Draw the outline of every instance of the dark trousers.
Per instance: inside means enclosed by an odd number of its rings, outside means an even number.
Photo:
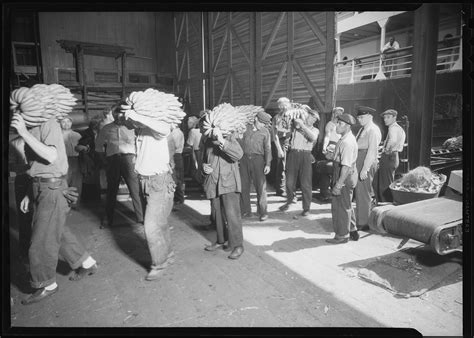
[[[286,183],[287,203],[291,203],[295,197],[296,187],[299,178],[302,194],[302,198],[303,210],[310,210],[310,206],[312,198],[312,157],[310,151],[304,151],[290,150],[287,156]]]
[[[356,213],[356,221],[358,226],[360,227],[368,225],[371,203],[374,196],[374,190],[372,186],[377,166],[377,161],[371,165],[368,171],[367,175],[368,177],[363,181],[359,178],[356,186],[355,187]],[[357,163],[356,161],[357,170],[360,174],[361,168],[362,170],[364,160],[367,154],[367,150],[359,149],[358,154]]]
[[[82,194],[83,176],[82,172],[81,171],[79,161],[79,157],[74,157],[70,156],[72,157],[68,157],[68,163],[67,182],[69,187],[76,187],[79,194],[78,203],[80,202]]]
[[[240,199],[239,193],[233,192],[221,195],[215,198],[211,199],[212,207],[214,209],[216,217],[216,231],[217,235],[216,242],[221,244],[228,240],[228,244],[231,249],[243,245],[243,233],[239,199]]]
[[[174,202],[183,203],[185,198],[184,175],[184,163],[182,153],[177,153],[172,157],[174,157],[174,161],[175,165],[173,173],[173,177],[176,184],[176,189],[174,195]]]
[[[278,152],[276,151],[275,152],[274,158],[276,159],[275,178],[275,182],[274,184],[276,192],[279,195],[285,192],[286,188],[286,165],[287,151],[284,151],[284,155],[283,159],[278,157]],[[280,144],[283,150],[283,148],[288,145],[288,140],[284,139],[285,138],[280,138]]]
[[[27,213],[23,213],[20,209],[21,202],[27,194],[30,198],[30,203],[34,202],[33,201],[32,192],[32,186],[31,177],[26,174],[20,174],[15,176],[14,184],[16,205],[16,211],[18,224],[19,236],[19,240],[20,254],[25,257],[29,256],[28,255],[28,251],[30,246],[32,217],[33,213],[29,210]]]
[[[373,183],[373,186],[377,202],[393,202],[393,198],[391,192],[389,188],[390,184],[394,182],[395,172],[399,165],[399,156],[398,152],[394,152],[389,154],[382,153],[380,160],[378,169],[376,172]]]
[[[267,214],[267,202],[266,181],[266,177],[264,173],[265,161],[263,155],[255,155],[257,154],[248,155],[244,154],[240,161],[240,172],[242,189],[241,196],[241,213],[251,213],[250,193],[251,183],[253,182],[257,195],[257,211],[260,216]]]
[[[330,189],[333,170],[333,160],[322,160],[317,162],[316,169],[317,175],[318,173],[320,194],[322,198],[329,198],[331,195]]]
[[[33,205],[34,209],[33,215],[31,245],[29,249],[29,256],[31,280],[31,286],[34,288],[41,288],[50,285],[56,281],[56,270],[58,262],[58,258],[61,257],[74,269],[79,268],[84,261],[89,255],[83,246],[65,224],[68,211],[70,210],[68,203],[62,192],[67,186],[66,180],[61,180],[54,182],[34,182],[32,183],[34,201]]]
[[[356,168],[352,168],[344,183],[344,185],[341,189],[341,194],[337,196],[333,196],[331,202],[331,209],[334,232],[336,237],[346,237],[350,231],[356,231],[356,219],[354,210],[352,206],[352,201],[354,188],[358,182],[358,173]],[[333,177],[335,182],[340,177],[342,167],[338,162],[333,162]],[[333,181],[333,187],[335,183]]]
[[[107,177],[106,215],[109,224],[113,224],[113,219],[114,211],[116,204],[117,195],[121,177],[123,177],[125,181],[131,196],[137,222],[143,222],[144,216],[144,207],[145,203],[143,199],[143,195],[140,193],[140,189],[138,177],[134,170],[134,165],[133,161],[135,156],[134,154],[128,154],[118,155],[118,154],[107,157],[107,169],[106,173]]]

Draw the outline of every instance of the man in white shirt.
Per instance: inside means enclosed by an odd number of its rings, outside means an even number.
[[[377,202],[392,202],[393,198],[389,186],[394,180],[395,172],[399,165],[399,152],[403,151],[406,135],[403,129],[396,121],[398,114],[396,110],[388,109],[381,114],[385,124],[388,128],[387,136],[384,142],[378,169],[374,178],[373,185],[375,196]]]
[[[172,176],[167,138],[171,130],[169,124],[146,117],[131,110],[125,113],[125,119],[138,131],[137,142],[137,156],[135,164],[135,170],[138,174],[143,193],[147,203],[144,220],[145,234],[152,261],[150,270],[145,279],[149,281],[158,279],[166,267],[174,261],[174,253],[171,246],[170,229],[168,222],[168,217],[172,209],[174,192],[176,185]]]
[[[69,166],[66,179],[69,187],[76,187],[79,195],[77,203],[71,204],[72,209],[77,207],[75,206],[79,203],[82,190],[83,176],[80,168],[79,159],[79,153],[76,148],[82,136],[77,132],[76,132],[71,129],[72,125],[72,121],[70,117],[64,117],[60,122],[61,127],[66,149],[66,152]]]
[[[399,49],[400,47],[398,42],[396,41],[394,36],[391,36],[389,40],[390,41],[386,43],[382,49],[382,57],[384,61],[384,74],[385,72],[388,77],[391,77],[396,67],[397,60],[396,62],[395,58],[398,53],[389,53],[389,55],[385,54],[388,52],[394,51]]]

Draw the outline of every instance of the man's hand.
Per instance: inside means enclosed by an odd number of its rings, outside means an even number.
[[[283,149],[282,151],[281,149],[277,151],[278,158],[284,158],[284,154]]]
[[[270,166],[266,165],[264,168],[263,173],[264,171],[264,175],[267,175],[270,171]]]
[[[360,175],[360,180],[363,181],[368,178],[368,172],[366,171],[361,171],[359,177]]]
[[[26,195],[22,200],[20,204],[20,209],[23,213],[27,213],[29,210],[29,204],[30,200],[28,195]]]
[[[23,134],[27,132],[26,126],[24,120],[20,114],[18,113],[14,113],[12,117],[11,126],[11,127],[15,128],[20,136],[25,135]]]
[[[213,169],[210,164],[206,163],[203,163],[203,170],[206,175],[208,175],[213,172]]]
[[[331,191],[332,195],[337,196],[341,195],[341,188],[340,188],[336,186],[334,186]]]
[[[68,187],[62,191],[63,194],[67,200],[69,204],[73,204],[77,202],[79,195],[79,194],[76,187]]]
[[[214,137],[219,143],[223,145],[224,143],[224,138],[220,129],[216,127],[215,126],[212,133]]]
[[[304,121],[301,119],[294,119],[295,127],[296,129],[300,129],[304,124]]]
[[[83,151],[87,152],[89,148],[90,147],[83,145],[78,145],[80,144],[76,145],[75,150],[79,152],[83,152]]]

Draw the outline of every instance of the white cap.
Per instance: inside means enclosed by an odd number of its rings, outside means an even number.
[[[338,110],[340,110],[343,114],[344,112],[344,108],[342,107],[335,107],[333,110],[333,111]]]
[[[277,101],[278,103],[289,102],[291,101],[287,98],[285,97],[280,97]]]

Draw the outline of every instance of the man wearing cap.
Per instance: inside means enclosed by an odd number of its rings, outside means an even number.
[[[275,145],[277,158],[276,169],[275,189],[278,196],[283,196],[286,188],[285,178],[286,168],[286,157],[288,149],[290,134],[291,136],[290,126],[286,126],[283,117],[284,113],[291,108],[291,103],[289,99],[285,97],[282,97],[277,100],[279,110],[278,114],[275,115],[272,121],[272,139]]]
[[[385,124],[388,128],[387,136],[383,144],[382,152],[378,169],[375,175],[373,185],[375,193],[376,202],[392,202],[393,200],[389,186],[394,180],[395,172],[399,165],[399,152],[403,151],[406,135],[404,130],[396,121],[398,114],[396,110],[388,109],[381,114]]]
[[[356,222],[358,229],[367,229],[371,202],[374,196],[374,193],[372,185],[378,162],[378,147],[382,138],[380,129],[373,121],[374,108],[360,106],[357,110],[357,120],[362,127],[357,134],[356,139],[358,147],[357,166],[357,170],[359,174],[359,179],[355,188],[356,210]]]
[[[357,171],[356,164],[358,153],[357,142],[351,131],[351,127],[355,124],[355,118],[351,115],[344,113],[338,117],[336,128],[336,132],[341,135],[334,152],[334,165],[331,209],[333,222],[333,226],[335,234],[334,238],[328,239],[325,241],[332,244],[339,244],[348,242],[350,236],[352,239],[357,233],[354,211],[352,207],[352,202],[353,190],[357,183]]]
[[[325,129],[325,133],[322,150],[323,155],[325,155],[326,159],[322,161],[318,161],[317,166],[317,170],[319,174],[319,182],[321,201],[329,201],[331,197],[330,190],[330,186],[331,178],[333,170],[333,162],[335,146],[340,138],[340,135],[336,131],[336,125],[338,120],[338,116],[342,115],[344,112],[344,108],[340,107],[335,107],[332,112],[331,120],[326,124]]]
[[[318,138],[319,130],[313,126],[319,119],[319,115],[315,110],[311,110],[309,106],[305,106],[307,114],[306,122],[300,118],[295,119],[293,123],[292,135],[290,141],[290,147],[288,152],[287,161],[286,184],[287,202],[279,208],[279,211],[287,211],[295,196],[297,180],[299,180],[302,192],[303,216],[307,216],[309,214],[312,195],[312,150]]]

